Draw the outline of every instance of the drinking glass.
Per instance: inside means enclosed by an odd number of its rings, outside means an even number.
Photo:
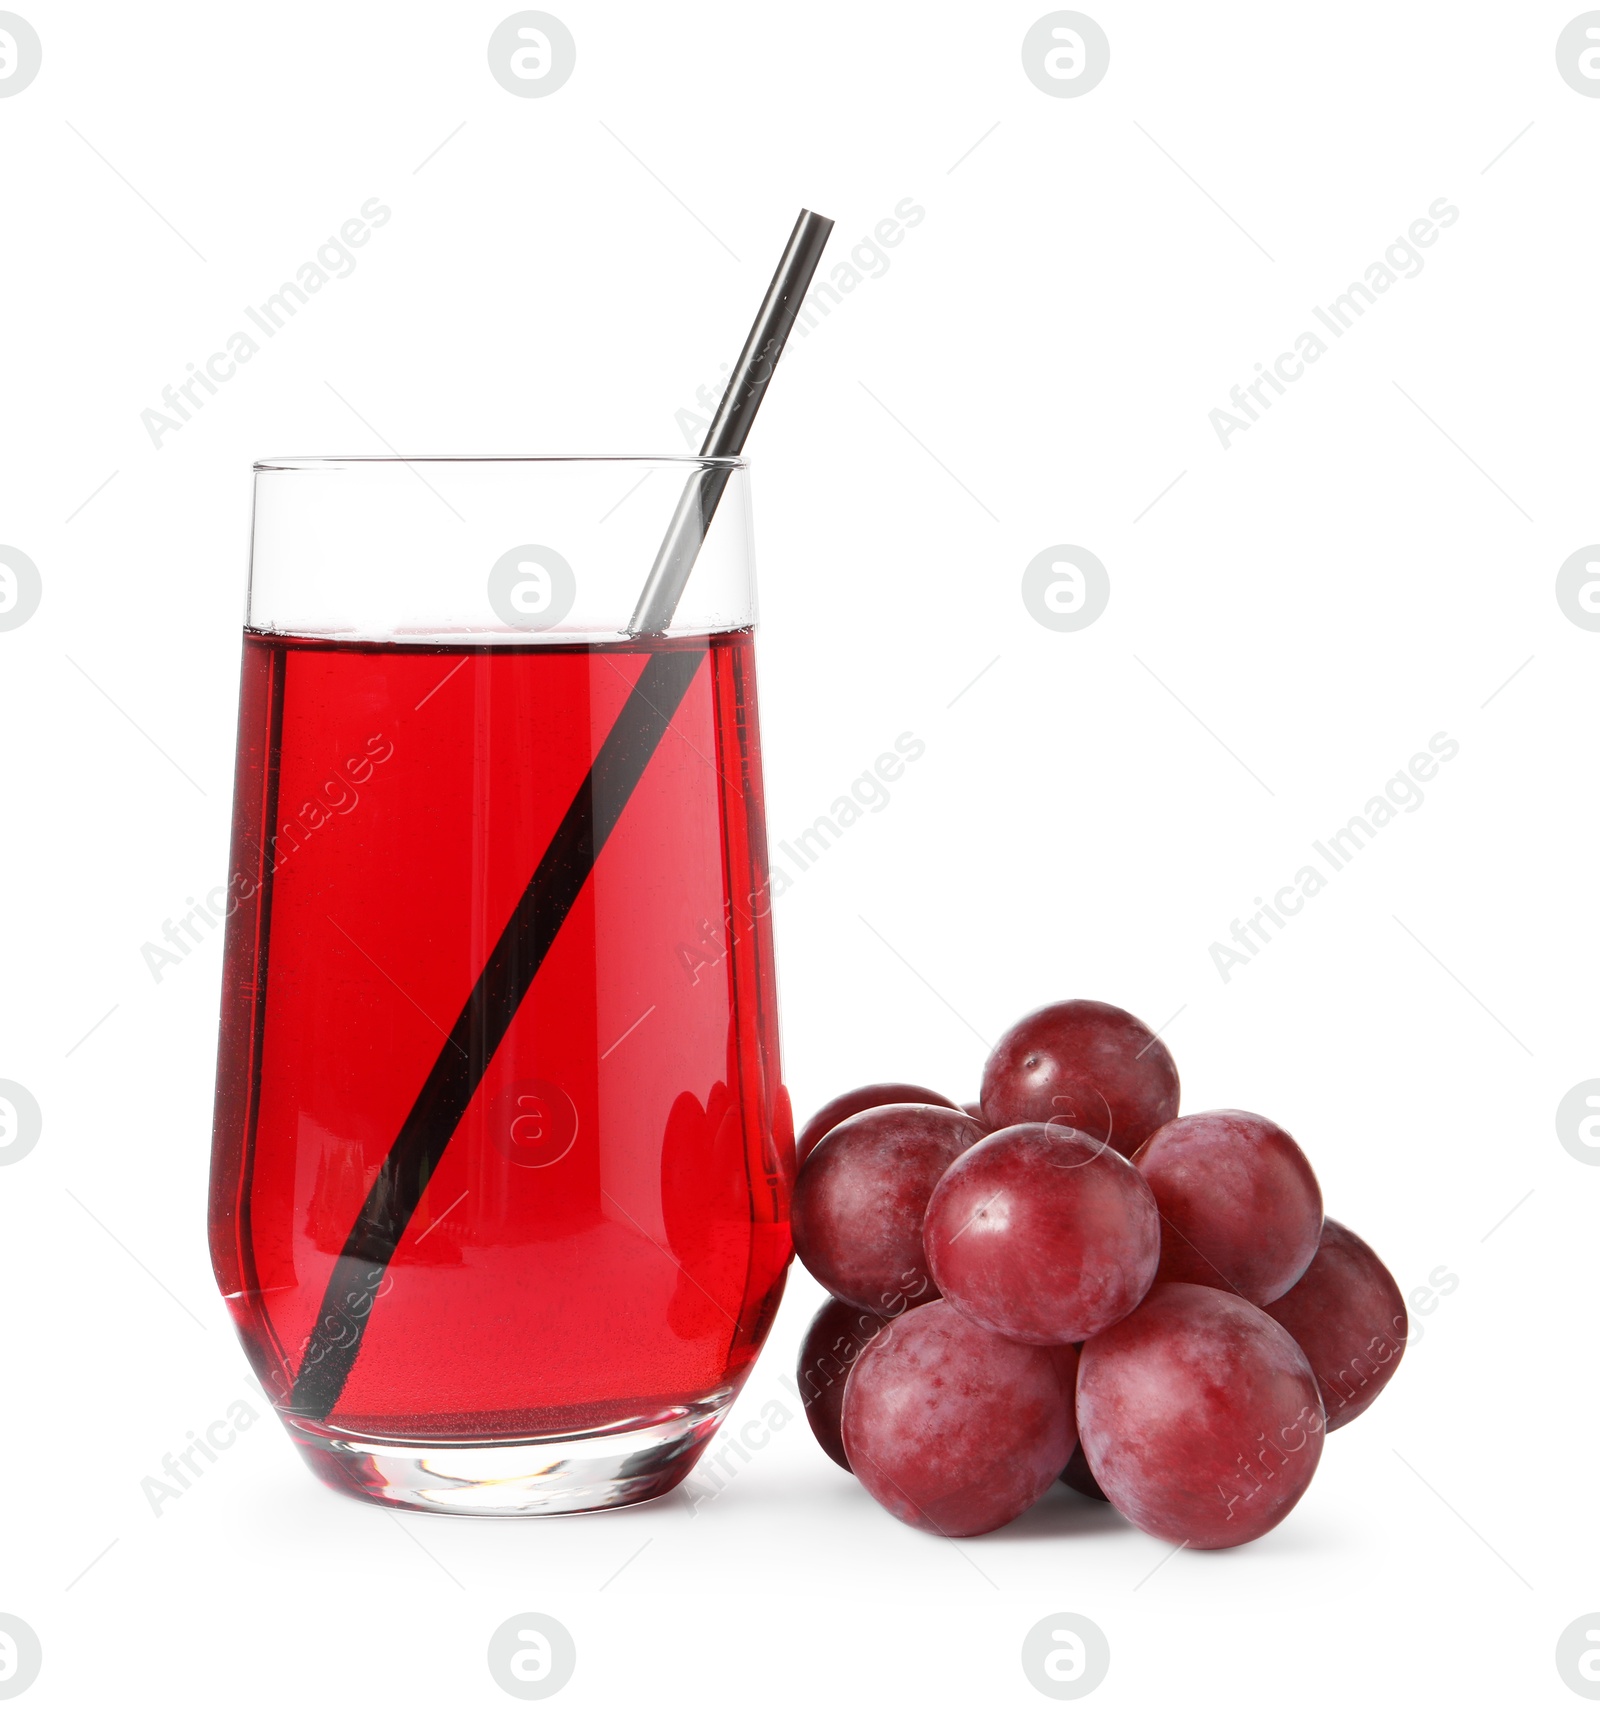
[[[254,1369],[311,1469],[334,1488],[396,1507],[479,1515],[560,1513],[632,1503],[668,1491],[690,1470],[739,1388],[772,1322],[788,1262],[793,1124],[780,1078],[753,646],[754,600],[747,468],[738,458],[301,458],[257,464],[229,881],[207,903],[227,916],[210,1210],[214,1270]],[[673,622],[662,634],[630,636],[627,621],[686,482],[722,491]]]

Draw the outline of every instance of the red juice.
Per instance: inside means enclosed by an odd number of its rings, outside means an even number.
[[[741,632],[621,643],[454,647],[431,643],[333,643],[246,633],[209,1220],[214,1268],[256,1372],[285,1413],[337,1260],[376,1178],[489,955],[648,659],[665,650],[697,651],[702,660],[442,1154],[375,1290],[347,1379],[318,1432],[415,1442],[512,1441],[662,1421],[732,1396],[761,1346],[791,1254],[788,1219],[793,1133],[779,1071],[752,636]]]

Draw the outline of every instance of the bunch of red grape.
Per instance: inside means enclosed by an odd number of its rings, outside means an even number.
[[[1060,1478],[1161,1538],[1195,1547],[1233,1546],[1264,1535],[1298,1502],[1318,1464],[1324,1435],[1361,1415],[1394,1373],[1408,1336],[1405,1305],[1392,1277],[1368,1244],[1324,1215],[1316,1176],[1292,1136],[1262,1116],[1229,1109],[1178,1116],[1179,1074],[1163,1042],[1131,1014],[1095,1001],[1065,1001],[1031,1013],[1007,1032],[986,1062],[979,1103],[964,1108],[924,1087],[878,1083],[841,1096],[819,1111],[800,1135],[792,1222],[797,1255],[833,1297],[814,1319],[801,1352],[800,1381],[810,1423],[824,1449],[900,1520],[952,1537],[985,1533],[1015,1519]]]

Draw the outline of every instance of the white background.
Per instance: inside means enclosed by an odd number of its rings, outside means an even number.
[[[552,4],[577,41],[577,72],[548,99],[513,98],[487,72],[499,4],[21,5],[45,48],[37,82],[0,106],[4,409],[0,424],[0,538],[38,564],[45,593],[32,621],[0,636],[0,1072],[38,1097],[44,1139],[0,1176],[4,1503],[0,1603],[44,1640],[33,1705],[510,1705],[485,1668],[487,1636],[513,1612],[548,1611],[576,1636],[579,1669],[558,1704],[1035,1706],[1018,1647],[1041,1616],[1081,1611],[1109,1636],[1112,1667],[1093,1704],[1340,1707],[1363,1698],[1563,1706],[1555,1639],[1600,1600],[1595,1558],[1593,1271],[1600,1177],[1557,1144],[1556,1102],[1599,1068],[1593,983],[1594,677],[1600,638],[1562,615],[1556,567],[1596,538],[1595,180],[1600,110],[1558,77],[1554,44],[1574,5],[1090,5],[1112,52],[1098,89],[1053,100],[1022,74],[1032,5]],[[203,1226],[220,945],[153,982],[139,947],[224,876],[251,460],[277,452],[683,450],[674,414],[733,357],[799,205],[837,219],[830,266],[909,195],[927,217],[785,360],[753,440],[771,834],[792,839],[906,730],[928,753],[781,901],[777,915],[786,1071],[800,1115],[859,1080],[908,1077],[973,1097],[987,1039],[1048,998],[1101,996],[1165,1024],[1190,1110],[1231,1103],[1268,1112],[1308,1148],[1332,1212],[1371,1240],[1407,1291],[1453,1274],[1387,1395],[1329,1447],[1306,1499],[1272,1536],[1231,1553],[1178,1553],[1064,1493],[1004,1532],[957,1547],[890,1520],[790,1420],[717,1500],[522,1525],[387,1515],[323,1490],[268,1418],[156,1518],[139,1481],[248,1391],[246,1366],[210,1277]],[[339,279],[157,451],[139,418],[373,195],[394,215]],[[1442,730],[1461,754],[1273,943],[1224,983],[1207,950]],[[1207,418],[1442,196],[1461,217],[1259,423],[1223,450]],[[1022,605],[1022,568],[1054,543],[1084,545],[1109,569],[1110,607],[1088,630],[1048,631]],[[799,1270],[733,1423],[777,1397],[819,1290]]]

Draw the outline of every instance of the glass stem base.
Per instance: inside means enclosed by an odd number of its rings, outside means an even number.
[[[289,1434],[314,1473],[332,1489],[375,1504],[428,1513],[483,1517],[563,1515],[640,1503],[668,1493],[686,1477],[729,1408],[731,1394],[725,1390],[647,1423],[621,1422],[586,1433],[548,1437],[429,1442],[343,1432],[296,1417],[284,1417]]]

